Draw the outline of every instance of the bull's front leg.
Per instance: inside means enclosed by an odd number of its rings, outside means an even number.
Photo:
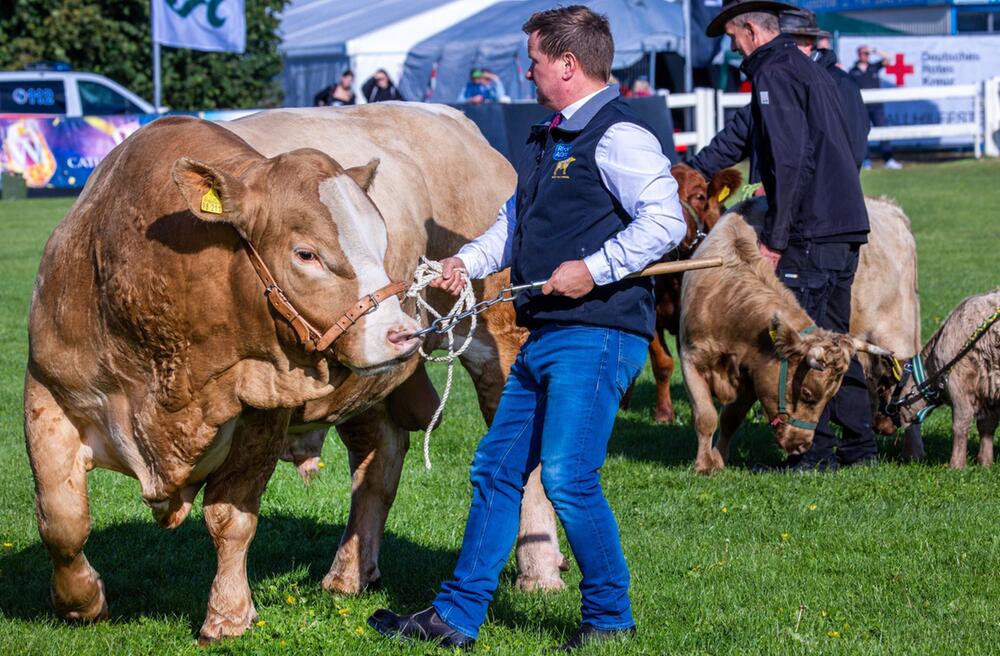
[[[652,367],[657,390],[657,400],[655,412],[655,423],[666,424],[673,423],[677,417],[673,406],[670,389],[670,382],[674,369],[674,361],[671,355],[662,330],[658,325],[655,338],[651,341],[649,350]]]
[[[396,495],[404,458],[409,446],[409,434],[391,419],[386,404],[382,402],[337,427],[338,433],[348,449],[352,480],[351,506],[346,528],[332,565],[321,585],[329,592],[355,594],[377,585],[381,577],[378,565],[379,550],[388,513]]]
[[[963,469],[967,463],[968,434],[973,422],[975,413],[971,403],[961,398],[956,398],[953,404],[952,415],[953,448],[950,463],[951,469]]]
[[[260,499],[280,455],[291,410],[261,410],[251,409],[244,412],[236,427],[230,451],[222,466],[208,477],[203,504],[205,521],[217,551],[217,572],[209,595],[207,615],[199,633],[199,642],[204,644],[226,637],[241,635],[257,619],[246,570],[248,548],[257,528]]]
[[[718,415],[713,402],[712,393],[707,382],[692,364],[684,358],[682,353],[682,370],[684,381],[692,407],[692,416],[697,438],[698,445],[694,468],[696,473],[706,475],[711,474],[724,468],[724,460],[721,454],[712,445],[712,439],[718,424]]]
[[[997,427],[1000,422],[1000,411],[993,411],[993,413],[982,416],[977,419],[977,426],[980,437],[980,446],[977,459],[978,463],[985,467],[990,467],[994,462],[994,438]]]
[[[926,457],[926,452],[921,433],[921,426],[918,422],[905,427],[904,432],[903,443],[900,456],[901,460],[905,462],[920,460]]]

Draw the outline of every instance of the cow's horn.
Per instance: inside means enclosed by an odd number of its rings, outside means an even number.
[[[890,356],[894,353],[890,351],[866,341],[854,337],[852,341],[856,351],[870,353],[868,354],[879,356]]]
[[[819,371],[823,371],[826,369],[825,365],[819,362],[817,358],[813,355],[807,355],[806,360],[806,364],[812,369]]]

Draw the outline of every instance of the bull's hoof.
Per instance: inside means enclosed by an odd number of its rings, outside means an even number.
[[[519,576],[516,581],[517,588],[526,592],[552,592],[564,590],[567,587],[565,583],[558,575],[546,577],[539,577]]]
[[[310,484],[313,479],[317,478],[320,472],[320,457],[310,457],[296,462],[296,470],[306,485]]]
[[[705,454],[699,453],[695,460],[694,467],[695,472],[701,475],[710,475],[722,470],[724,467],[724,462],[720,453],[713,448],[709,453]]]
[[[673,424],[676,420],[676,414],[673,408],[669,407],[670,408],[657,408],[655,412],[655,422],[658,424]]]
[[[109,608],[106,598],[104,585],[101,579],[97,577],[96,584],[90,594],[85,596],[85,600],[79,602],[61,599],[53,588],[52,599],[56,614],[67,622],[76,623],[88,623],[106,621],[109,617]]]
[[[214,643],[226,638],[241,636],[257,619],[257,614],[252,604],[248,612],[237,618],[227,617],[220,614],[209,615],[200,629],[198,637],[198,644],[204,646]]]
[[[347,595],[358,595],[377,590],[382,586],[381,574],[377,570],[374,575],[366,578],[362,580],[355,576],[345,576],[339,573],[329,572],[324,578],[322,582],[322,586],[324,590],[332,594]]]

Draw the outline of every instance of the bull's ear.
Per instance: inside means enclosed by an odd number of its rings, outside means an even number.
[[[771,325],[769,332],[776,353],[779,357],[788,358],[797,355],[801,349],[801,345],[802,339],[798,332],[785,323],[780,315],[776,314],[772,316]]]
[[[230,223],[242,230],[241,221],[243,215],[247,192],[246,186],[235,176],[204,163],[187,157],[182,157],[175,162],[172,171],[172,176],[187,204],[191,212],[200,219],[207,221]]]
[[[374,158],[366,164],[362,166],[354,167],[350,168],[345,171],[363,190],[367,192],[375,178],[376,170],[380,163],[380,159]]]
[[[723,203],[739,190],[743,181],[743,176],[737,169],[729,168],[718,172],[713,177],[708,187],[708,195],[710,199],[714,199],[718,203]]]

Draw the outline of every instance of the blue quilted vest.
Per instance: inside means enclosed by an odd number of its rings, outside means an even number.
[[[544,280],[564,261],[580,259],[597,251],[609,239],[625,228],[633,220],[603,183],[595,158],[596,146],[609,127],[620,122],[634,123],[654,133],[618,96],[617,89],[609,87],[592,98],[570,118],[551,130],[546,123],[533,126],[517,168],[516,227],[513,237],[511,270],[513,285]],[[522,293],[515,300],[518,325],[532,329],[551,323],[595,326],[619,329],[652,338],[655,324],[653,285],[652,278],[638,278],[596,287],[581,299],[544,295],[539,291]]]

